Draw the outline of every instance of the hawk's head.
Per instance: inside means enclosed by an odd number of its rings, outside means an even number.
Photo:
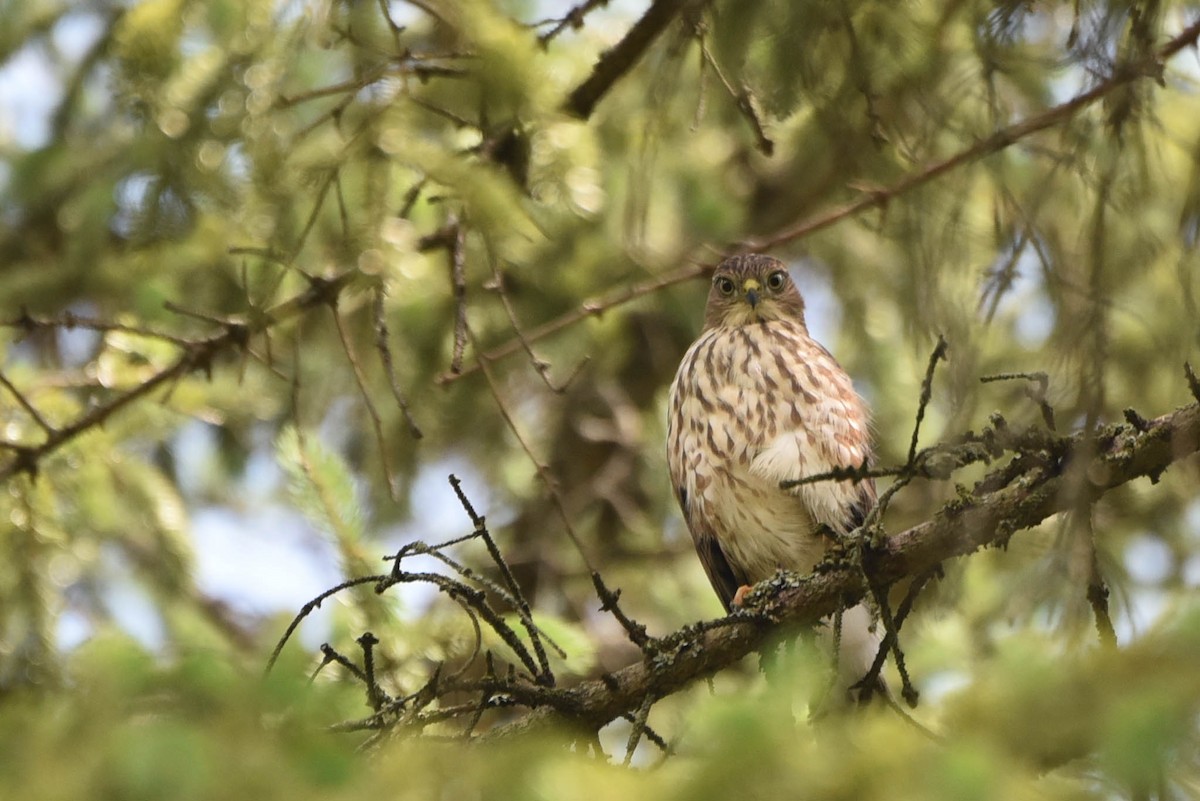
[[[733,327],[777,320],[791,320],[804,325],[804,301],[782,262],[770,256],[751,254],[730,257],[719,264],[714,273],[706,307],[705,328]]]

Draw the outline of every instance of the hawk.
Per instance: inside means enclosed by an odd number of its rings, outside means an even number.
[[[685,354],[670,389],[667,454],[673,488],[707,576],[728,612],[740,603],[749,586],[772,576],[780,567],[806,574],[821,560],[833,536],[846,534],[860,524],[877,499],[873,481],[822,481],[781,490],[780,482],[865,463],[871,455],[868,411],[844,370],[824,347],[810,337],[805,323],[804,301],[781,261],[765,255],[740,255],[724,260],[714,271],[702,332]],[[862,605],[844,612],[837,682],[848,695],[868,671],[879,647],[871,613]]]

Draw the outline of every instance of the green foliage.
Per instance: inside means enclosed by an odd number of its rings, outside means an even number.
[[[286,658],[267,679],[231,667],[223,656],[197,652],[166,666],[117,633],[96,637],[63,665],[71,688],[46,698],[10,697],[0,704],[0,778],[10,793],[39,798],[97,797],[190,799],[252,794],[262,798],[347,798],[378,794],[417,799],[439,792],[504,799],[533,797],[719,799],[738,794],[760,797],[943,799],[1103,798],[1160,787],[1166,770],[1198,745],[1190,721],[1200,709],[1200,691],[1192,667],[1200,654],[1200,617],[1193,606],[1128,650],[1064,663],[1049,638],[1016,637],[1002,645],[996,673],[950,695],[936,740],[885,710],[798,724],[789,713],[813,689],[802,671],[782,674],[780,682],[745,693],[703,693],[687,712],[688,724],[677,736],[677,755],[653,770],[620,768],[550,738],[465,748],[452,743],[398,741],[355,754],[355,737],[330,733],[322,724],[352,711],[356,702],[334,681],[303,682],[303,664]],[[603,737],[619,749],[624,732],[616,730]],[[1190,792],[1183,778],[1170,792]]]
[[[37,64],[60,90],[39,144],[25,146],[26,120],[0,121],[0,786],[15,797],[615,797],[1167,798],[1196,792],[1197,618],[1189,598],[1200,574],[1200,494],[1195,457],[1015,536],[1007,550],[963,559],[924,592],[901,636],[933,741],[887,710],[805,724],[822,660],[801,648],[790,680],[767,683],[751,668],[722,671],[713,685],[658,700],[649,721],[679,752],[655,770],[623,769],[586,756],[593,743],[575,731],[479,748],[325,730],[372,714],[356,681],[336,663],[304,682],[320,658],[309,639],[293,637],[268,680],[258,674],[295,608],[249,612],[198,581],[194,521],[212,509],[268,540],[288,533],[336,559],[343,579],[387,573],[401,544],[472,532],[458,500],[421,489],[459,471],[548,639],[551,668],[567,686],[638,659],[594,594],[588,563],[621,591],[621,607],[657,635],[719,612],[674,507],[662,453],[666,386],[700,324],[705,282],[680,276],[750,242],[792,261],[812,325],[872,404],[880,463],[904,461],[925,366],[938,333],[951,343],[922,428],[921,446],[981,429],[996,411],[1013,425],[1043,425],[1044,398],[1060,432],[1120,420],[1128,407],[1149,418],[1192,400],[1181,365],[1199,362],[1200,103],[1192,49],[1153,59],[1196,15],[1187,2],[686,2],[640,57],[622,65],[587,120],[564,112],[564,99],[608,59],[647,3],[592,9],[552,37],[534,15],[564,13],[555,3],[170,0],[0,3],[0,59]],[[398,698],[469,662],[476,633],[453,592],[362,584],[326,600],[325,636],[338,653],[361,665],[360,635],[373,632],[381,686]],[[883,522],[890,534],[925,519],[981,474],[977,465],[944,482],[914,482],[896,496]],[[523,644],[531,641],[497,566],[475,539],[440,552],[468,569]],[[1088,590],[1107,586],[1121,647],[1100,649]],[[162,640],[137,646],[121,632],[127,595],[144,605]],[[260,531],[262,508],[294,510],[301,532]],[[630,728],[623,721],[602,732],[602,747],[619,763]],[[1031,381],[978,382],[989,373],[1046,372],[1045,398]],[[511,645],[484,631],[483,647],[511,660]],[[1075,108],[1059,104],[1097,86],[1103,96]],[[187,442],[199,432],[214,444],[202,460]],[[253,565],[258,582],[278,578],[276,564]],[[658,759],[644,739],[634,764]],[[72,25],[95,33],[72,44]]]

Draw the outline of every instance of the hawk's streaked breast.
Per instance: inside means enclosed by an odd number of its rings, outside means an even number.
[[[850,527],[849,507],[862,503],[863,488],[848,482],[822,482],[787,491],[779,489],[779,482],[862,463],[869,455],[866,413],[846,374],[825,350],[808,336],[803,326],[788,320],[707,329],[684,356],[672,387],[668,431],[668,457],[676,489],[686,500],[685,516],[706,520],[728,557],[745,573],[749,584],[768,577],[781,567],[806,572],[818,561],[826,545],[817,530],[821,524],[841,533]]]

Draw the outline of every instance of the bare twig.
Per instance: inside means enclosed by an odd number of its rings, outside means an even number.
[[[0,370],[0,385],[3,385],[46,435],[53,436],[55,432],[54,428],[42,415],[16,386]]]
[[[711,67],[728,94],[733,99],[738,110],[750,126],[755,135],[758,149],[767,157],[773,155],[774,143],[766,134],[763,124],[755,107],[753,95],[747,86],[735,87],[726,76],[709,50],[703,35],[698,37],[702,60],[702,64]]]
[[[397,499],[398,488],[391,464],[390,450],[387,444],[383,429],[382,420],[371,397],[366,378],[355,352],[341,315],[337,307],[335,298],[334,302],[329,306],[341,344],[351,366],[361,395],[373,425],[384,478],[392,499]]]
[[[448,247],[451,279],[455,309],[454,340],[450,368],[451,373],[458,374],[462,373],[462,361],[467,338],[467,318],[465,268],[465,230],[453,217],[448,225],[452,230]]]
[[[511,413],[500,391],[500,387],[491,370],[489,358],[480,352],[477,360],[499,410],[510,430],[516,438],[533,466],[559,514],[569,538],[590,572],[595,572],[592,562],[568,515],[563,501],[548,467],[537,457],[527,439]],[[468,325],[467,332],[475,350],[479,352],[479,347],[472,330]]]
[[[383,286],[376,287],[373,308],[376,337],[376,347],[388,378],[393,396],[407,424],[410,435],[415,439],[423,439],[423,433],[417,424],[410,409],[407,397],[399,384],[389,343],[389,331],[387,326]]]
[[[323,592],[305,604],[293,619],[277,643],[270,656],[265,670],[268,674],[272,670],[283,648],[301,622],[320,606],[328,598],[350,588],[367,584],[377,584],[388,577],[384,575],[374,575],[349,579]]]
[[[503,418],[533,465],[557,512],[571,541],[591,575],[601,601],[601,610],[611,612],[625,630],[635,644],[644,649],[649,641],[644,627],[631,620],[620,608],[618,602],[620,593],[607,588],[593,564],[582,541],[576,532],[560,493],[548,468],[536,455],[508,408],[500,392],[499,386],[492,372],[489,358],[481,353],[473,332],[468,326],[467,332],[478,355],[478,361],[490,390]]]
[[[931,399],[932,391],[932,383],[937,363],[946,357],[948,344],[943,336],[939,335],[936,345],[930,356],[925,376],[922,383],[921,391],[907,458],[906,465],[911,467],[915,462],[920,430],[925,414],[927,406]]]
[[[17,318],[0,322],[0,327],[19,329],[28,334],[36,330],[55,329],[71,330],[78,329],[90,330],[100,333],[118,332],[166,341],[182,347],[187,346],[191,342],[187,338],[152,328],[115,322],[67,311],[53,317],[34,316],[23,310]]]
[[[892,614],[886,588],[871,583],[871,593],[876,603],[886,634],[885,638],[890,640],[890,646],[901,681],[901,694],[910,708],[915,708],[918,702],[919,694],[913,685],[907,669],[904,653],[899,644],[899,627]]]
[[[538,630],[534,623],[530,606],[508,564],[502,555],[486,525],[484,517],[477,514],[462,488],[460,480],[452,474],[449,481],[457,496],[471,520],[475,530],[483,541],[493,562],[499,571],[506,587],[515,602],[520,620],[531,640],[541,671],[538,677],[540,682],[550,685],[554,684],[554,677]]]
[[[544,47],[548,46],[556,37],[568,28],[576,30],[582,28],[587,14],[598,8],[607,6],[610,0],[586,0],[571,9],[563,17],[547,19],[534,23],[533,27],[544,27],[548,25],[554,25],[551,29],[539,36],[539,42]]]
[[[598,571],[592,569],[591,576],[594,587],[601,602],[601,611],[608,611],[617,619],[631,641],[644,651],[654,650],[654,644],[647,634],[645,626],[634,621],[626,615],[619,605],[620,590],[612,590],[606,585]]]
[[[285,265],[290,267],[298,256],[314,226],[318,218],[326,197],[338,176],[338,168],[332,168],[327,171],[320,184],[311,210],[308,216],[292,250],[288,255]],[[281,282],[287,271],[283,269],[277,278],[277,282]]]
[[[314,681],[318,674],[327,666],[334,663],[339,664],[360,682],[367,683],[367,677],[358,666],[327,643],[323,643],[319,648],[323,656],[322,660],[310,676],[310,683]]]
[[[1196,401],[1200,402],[1200,379],[1198,379],[1189,362],[1184,362],[1184,368],[1185,376],[1191,393]]]
[[[380,641],[369,631],[363,633],[357,640],[363,652],[364,665],[363,670],[363,677],[367,686],[368,702],[377,713],[383,705],[388,700],[387,696],[380,687],[376,679],[374,663],[374,648]]]
[[[648,716],[654,701],[653,696],[647,695],[633,716],[632,725],[626,748],[623,764],[629,767],[639,742],[646,731]]]
[[[987,383],[1021,379],[1033,382],[1034,387],[1026,390],[1027,396],[1037,404],[1048,429],[1052,431],[1056,429],[1053,409],[1046,397],[1049,385],[1049,376],[1043,372],[1013,372],[984,376],[979,379],[981,383]]]
[[[887,654],[892,650],[899,633],[920,592],[932,577],[941,577],[942,571],[939,565],[913,579],[893,619],[893,628],[885,632],[872,664],[865,676],[855,686],[859,688],[863,694],[863,700],[867,700],[874,688],[886,661]]]
[[[549,374],[550,364],[536,354],[531,343],[523,330],[507,291],[503,273],[500,269],[497,259],[493,256],[491,260],[493,276],[489,288],[496,292],[501,302],[517,340],[525,351],[532,365],[549,390],[561,395],[590,359],[585,357],[575,368],[562,385],[557,385],[551,381]]]
[[[461,599],[473,614],[478,614],[515,654],[537,685],[545,686],[545,681],[535,658],[525,646],[521,639],[497,611],[488,604],[484,593],[461,582],[438,573],[395,571],[383,579],[376,586],[377,593],[399,583],[427,583],[453,598]]]
[[[380,13],[384,18],[393,37],[393,41],[397,51],[402,51],[401,35],[406,28],[396,23],[391,15],[388,0],[378,0]]]

